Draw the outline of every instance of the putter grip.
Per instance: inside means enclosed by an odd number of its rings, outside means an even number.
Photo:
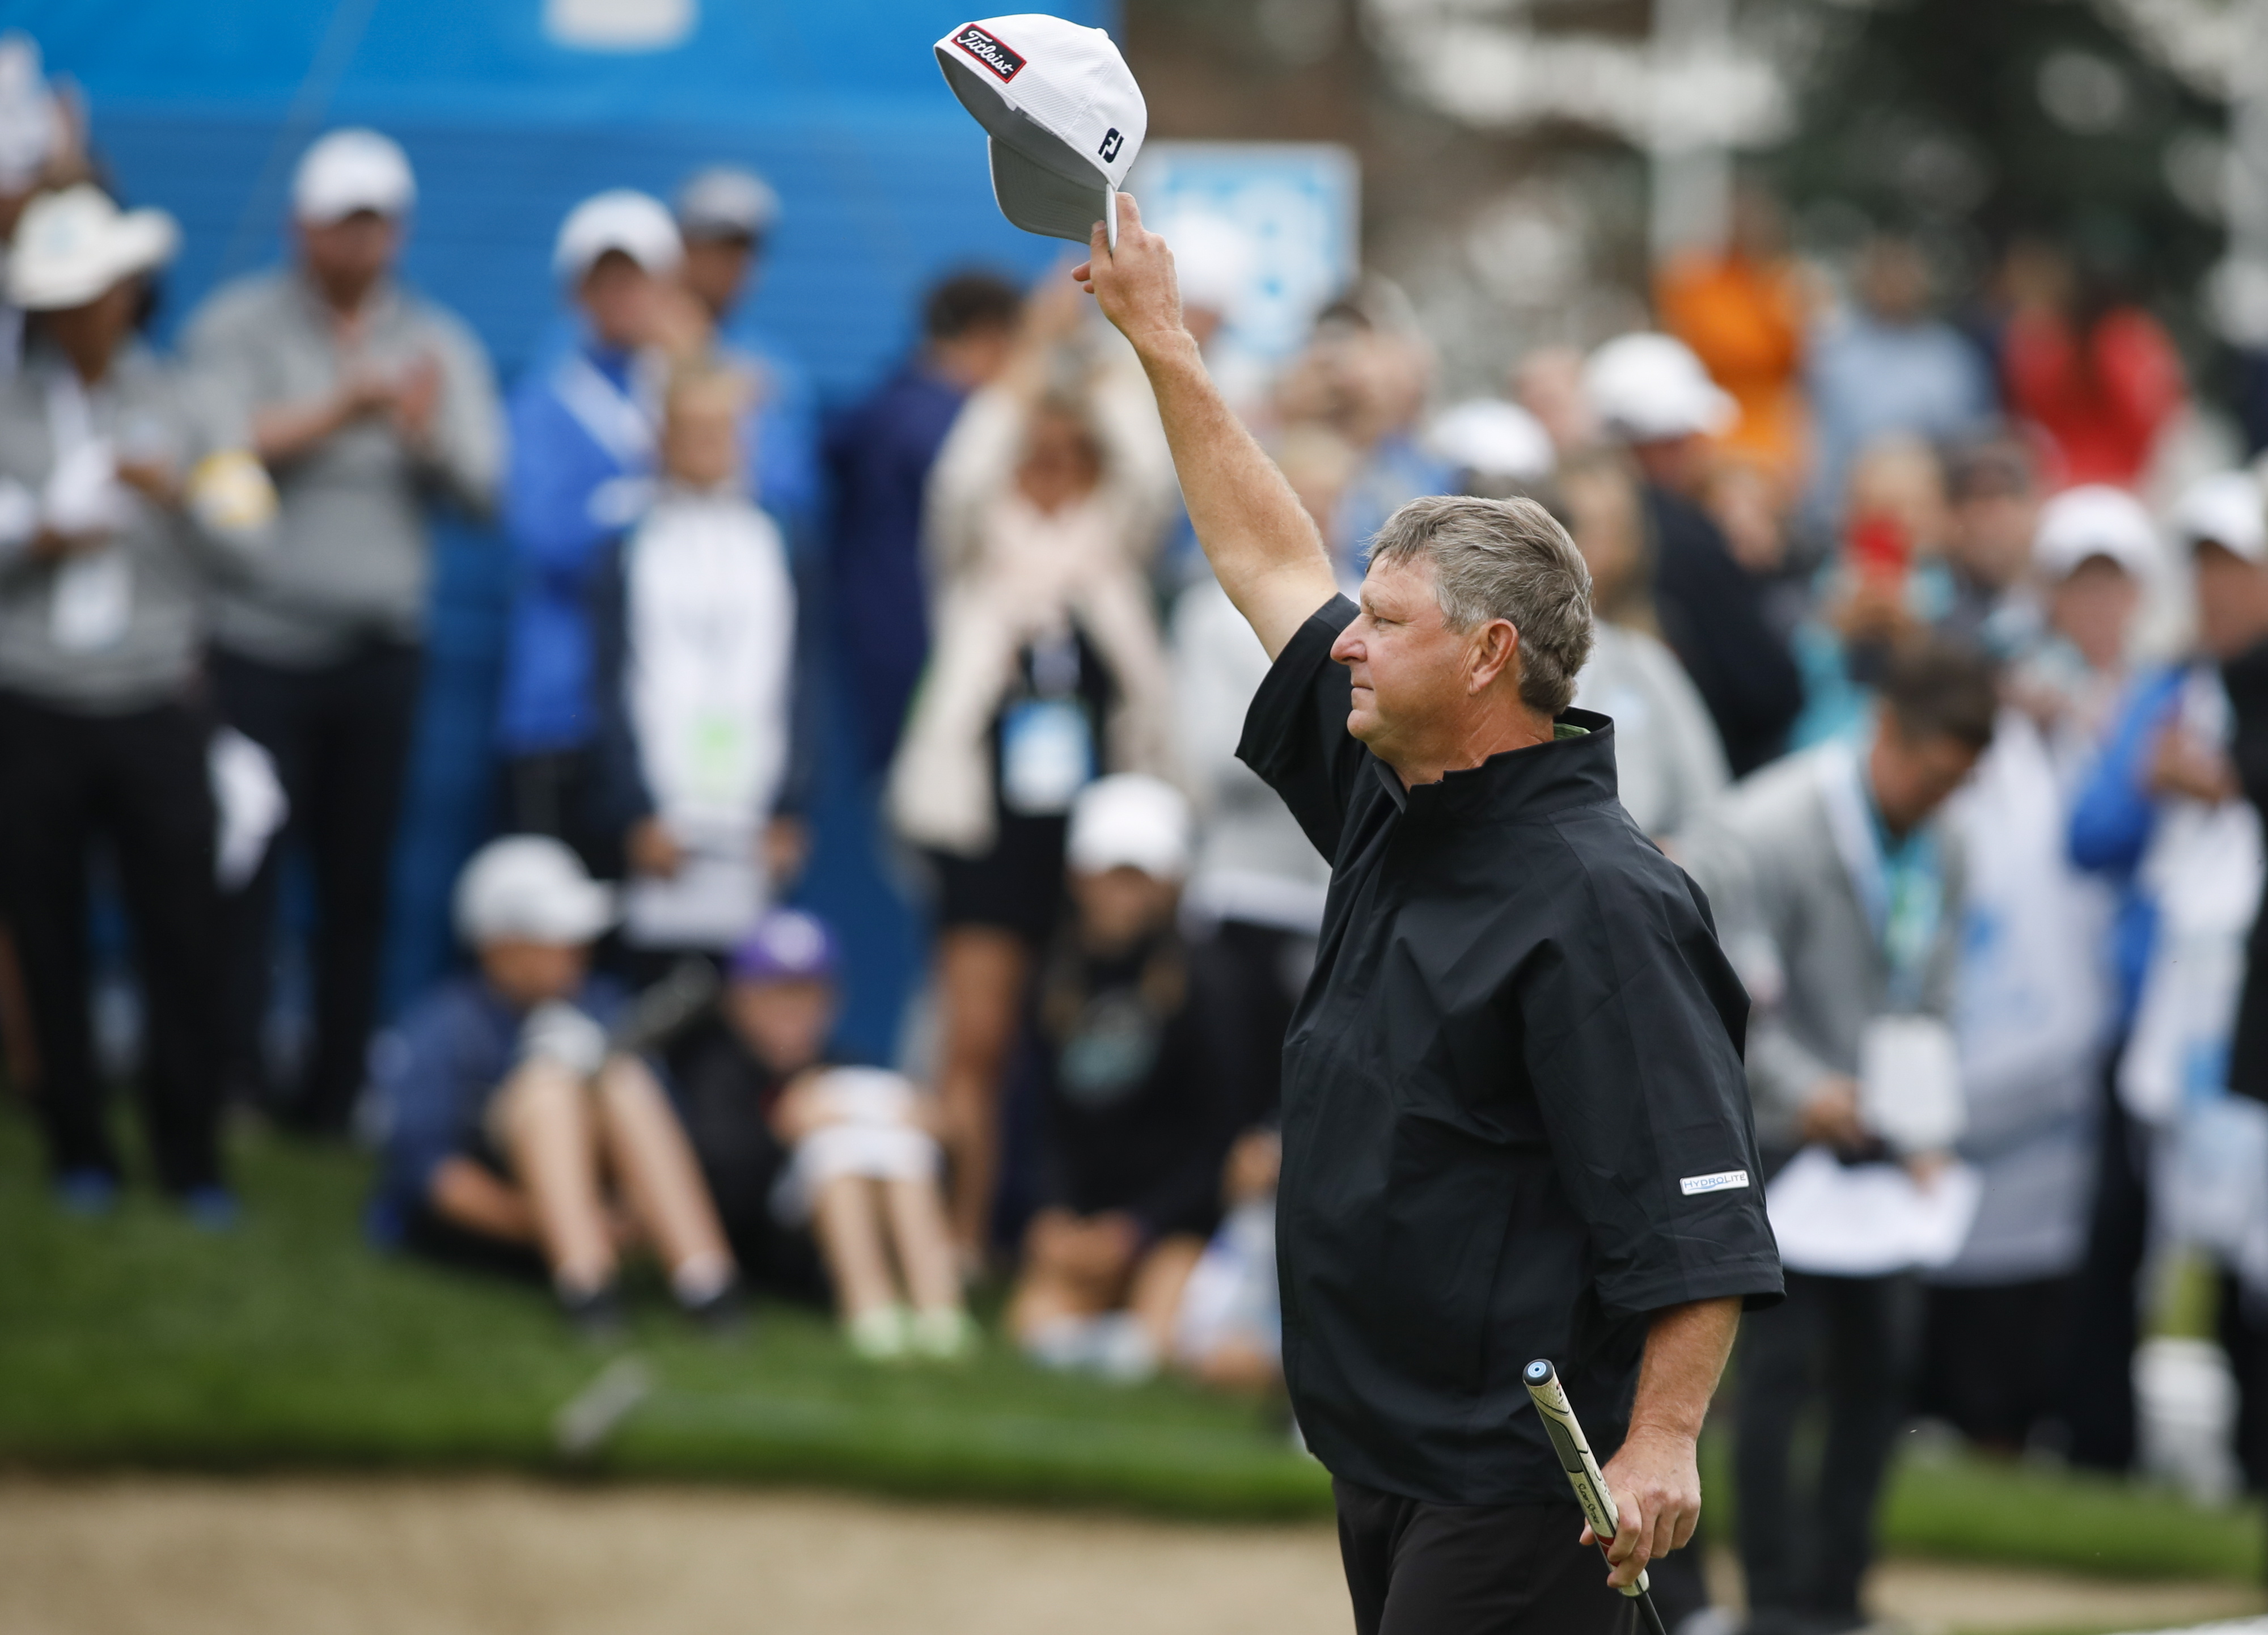
[[[1613,1500],[1555,1369],[1548,1360],[1539,1359],[1526,1366],[1523,1381],[1577,1499],[1602,1551],[1619,1526]],[[1647,1574],[1642,1570],[1635,1583],[1621,1591],[1625,1596],[1637,1597],[1650,1589]]]

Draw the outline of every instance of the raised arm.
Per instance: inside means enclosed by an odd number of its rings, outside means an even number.
[[[1336,579],[1318,532],[1281,473],[1228,409],[1207,374],[1197,343],[1183,324],[1171,254],[1163,239],[1143,229],[1133,198],[1119,194],[1120,238],[1115,256],[1099,222],[1093,231],[1090,261],[1071,270],[1135,349],[1155,395],[1191,523],[1223,589],[1254,629],[1272,660],[1303,623],[1336,593]]]

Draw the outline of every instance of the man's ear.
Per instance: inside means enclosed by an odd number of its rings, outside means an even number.
[[[1509,621],[1496,618],[1484,626],[1476,637],[1469,678],[1469,692],[1476,696],[1495,683],[1506,671],[1517,675],[1519,639],[1517,630]]]

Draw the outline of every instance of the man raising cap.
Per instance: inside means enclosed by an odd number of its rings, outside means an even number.
[[[461,320],[398,283],[394,273],[417,188],[406,156],[394,142],[372,129],[342,129],[320,137],[302,158],[291,188],[295,264],[240,280],[218,291],[190,320],[185,344],[193,366],[218,383],[249,418],[253,444],[276,485],[282,508],[276,547],[248,574],[221,587],[215,600],[213,677],[224,714],[273,756],[289,799],[295,840],[309,851],[318,896],[313,1044],[303,1083],[276,1094],[286,1118],[319,1131],[342,1131],[363,1079],[394,828],[417,693],[431,552],[425,510],[437,499],[480,513],[490,507],[503,458],[502,426],[489,360]],[[235,904],[230,1024],[234,1070],[263,1090],[261,1042],[276,902],[274,857]]]
[[[1742,1307],[1781,1293],[1739,1055],[1747,1005],[1697,887],[1646,841],[1616,801],[1611,723],[1567,706],[1591,641],[1588,574],[1566,533],[1533,502],[1434,497],[1404,504],[1377,538],[1359,605],[1340,595],[1320,537],[1287,483],[1222,402],[1182,322],[1171,254],[1125,198],[1115,254],[1098,223],[1079,277],[1135,348],[1153,387],[1195,529],[1221,584],[1274,660],[1247,719],[1240,755],[1274,786],[1333,868],[1318,961],[1285,1040],[1279,1230],[1287,1383],[1307,1441],[1332,1473],[1358,1630],[1621,1631],[1632,1626],[1619,1587],[1692,1534],[1701,1504],[1694,1444]],[[1602,1575],[1520,1374],[1534,1358],[1552,1359],[1606,1465],[1622,1523]]]

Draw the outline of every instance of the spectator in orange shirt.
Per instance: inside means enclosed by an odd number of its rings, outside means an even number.
[[[1731,244],[1724,253],[1688,250],[1671,256],[1656,276],[1655,299],[1662,328],[1689,345],[1739,407],[1739,419],[1718,441],[1722,451],[1755,464],[1790,491],[1800,474],[1808,441],[1800,372],[1808,304],[1798,269],[1787,254],[1784,217],[1775,200],[1759,189],[1742,188],[1734,200]]]
[[[2101,482],[2132,489],[2142,479],[2161,430],[2186,400],[2186,385],[2181,358],[2161,325],[2124,291],[2113,269],[2080,264],[2058,246],[2021,240],[2008,251],[2003,275],[2012,309],[2003,336],[2000,364],[2011,408],[2046,432],[2058,459],[2051,475],[2055,487]]]

